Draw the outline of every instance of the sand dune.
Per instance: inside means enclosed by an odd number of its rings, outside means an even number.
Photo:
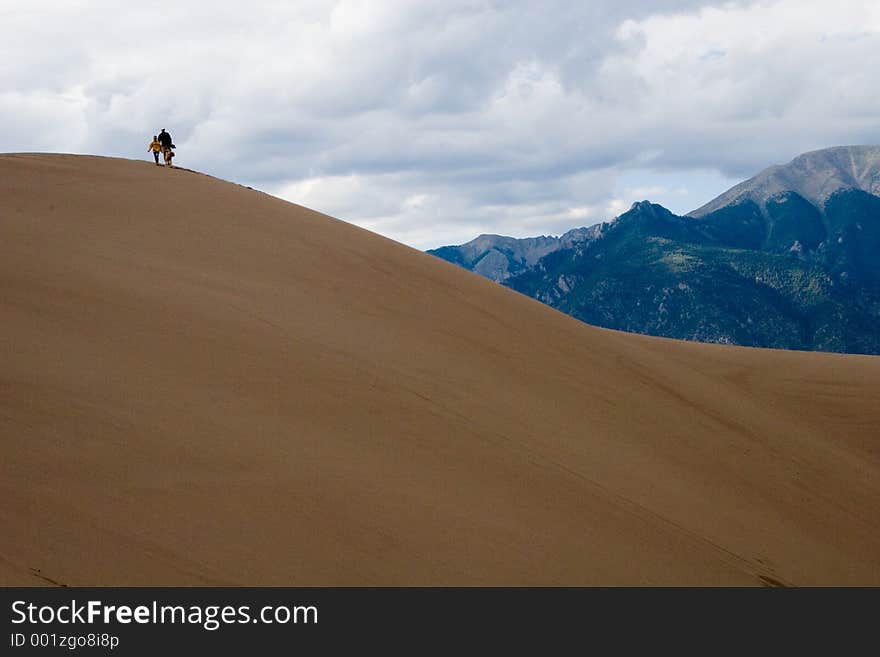
[[[95,585],[564,585],[623,584],[656,585],[880,585],[880,358],[723,347],[649,338],[592,328],[471,273],[353,226],[251,190],[198,174],[119,159],[52,155],[4,155],[0,157],[0,448],[0,584]]]

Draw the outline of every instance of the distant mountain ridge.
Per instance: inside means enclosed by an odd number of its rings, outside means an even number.
[[[609,223],[593,227],[585,240],[578,234],[530,264],[525,258],[516,261],[520,267],[499,278],[497,270],[468,263],[456,246],[431,251],[591,324],[634,332],[691,340],[777,348],[880,354],[880,196],[868,190],[880,191],[880,146],[850,146],[806,153],[785,166],[771,167],[686,216],[677,216],[661,206],[643,200]],[[515,253],[514,245],[504,242],[509,253]],[[493,257],[489,248],[481,257]]]
[[[459,265],[497,282],[503,281],[534,266],[540,259],[557,250],[571,247],[574,243],[593,240],[601,233],[601,224],[588,227],[575,228],[558,237],[550,236],[543,236],[528,238],[517,238],[488,234],[483,234],[465,244],[457,246],[446,246],[427,252],[431,254]]]
[[[821,210],[830,196],[837,191],[848,189],[860,190],[873,195],[880,195],[880,146],[841,146],[804,153],[787,164],[772,166],[753,177],[735,186],[703,206],[689,213],[688,216],[701,217],[721,208],[746,201],[753,201],[763,210],[769,200],[786,193],[794,192]]]

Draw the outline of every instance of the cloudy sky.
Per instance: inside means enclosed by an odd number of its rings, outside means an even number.
[[[166,126],[178,146],[177,164],[258,188],[421,248],[460,243],[486,232],[519,236],[550,234],[612,218],[637,200],[650,199],[681,213],[694,209],[743,178],[809,150],[840,144],[880,143],[880,4],[875,0],[777,0],[730,2],[671,0],[514,1],[290,0],[126,2],[94,0],[0,0],[0,121],[0,152],[44,151],[88,153],[147,159],[146,146],[153,134]]]

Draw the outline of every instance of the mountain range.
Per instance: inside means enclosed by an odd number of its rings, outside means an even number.
[[[679,216],[660,206],[644,200],[610,222],[570,231],[560,238],[544,237],[524,240],[484,235],[464,245],[444,247],[428,252],[483,275],[593,325],[645,334],[746,346],[872,354],[880,353],[880,185],[880,146],[846,146],[805,153],[786,165],[770,167],[687,215]]]

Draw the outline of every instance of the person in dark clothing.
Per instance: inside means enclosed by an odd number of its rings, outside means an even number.
[[[159,134],[158,139],[162,147],[163,155],[166,150],[174,149],[174,147],[171,136],[167,131],[163,128]]]

